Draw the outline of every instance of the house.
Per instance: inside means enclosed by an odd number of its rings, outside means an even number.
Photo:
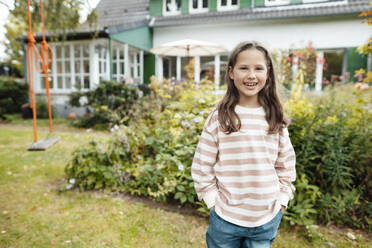
[[[185,75],[180,69],[187,63],[185,58],[153,56],[148,50],[164,43],[188,38],[212,42],[226,47],[229,52],[239,42],[245,40],[259,40],[272,49],[293,49],[306,46],[310,41],[322,58],[333,54],[336,59],[335,65],[338,75],[352,74],[356,69],[363,68],[371,71],[372,57],[363,57],[356,52],[355,48],[367,42],[371,34],[371,27],[362,23],[358,15],[365,10],[372,10],[368,0],[125,0],[102,0],[96,7],[99,18],[97,26],[93,28],[85,24],[80,29],[68,34],[65,41],[50,43],[54,51],[54,59],[51,71],[51,93],[53,101],[61,114],[65,115],[71,110],[66,104],[68,94],[79,89],[84,91],[95,88],[101,80],[125,81],[131,83],[148,83],[151,75],[156,74],[159,79],[163,77],[180,79]],[[211,66],[215,68],[214,77],[217,83],[221,77],[220,65],[226,63],[228,52],[212,57],[196,57],[195,62],[201,69]],[[35,74],[35,92],[38,96],[46,93],[43,75]],[[318,60],[317,81],[321,87],[322,73],[322,60]]]

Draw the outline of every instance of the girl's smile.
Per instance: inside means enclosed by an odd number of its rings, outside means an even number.
[[[265,56],[261,51],[254,49],[250,49],[240,52],[239,54],[234,68],[229,68],[229,75],[232,80],[239,93],[239,105],[250,107],[255,107],[259,106],[258,99],[258,93],[264,88],[266,81],[268,73],[267,65]]]

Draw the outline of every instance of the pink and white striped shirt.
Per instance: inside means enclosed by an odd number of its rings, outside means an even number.
[[[241,121],[241,130],[227,135],[223,132],[218,122],[218,110],[213,111],[207,119],[194,156],[191,173],[199,200],[203,200],[209,208],[215,206],[216,213],[225,220],[244,227],[254,227],[262,225],[273,219],[280,209],[282,205],[287,206],[289,200],[293,198],[294,187],[292,183],[296,179],[295,160],[295,153],[289,137],[288,130],[284,128],[282,134],[267,134],[268,124],[265,118],[265,112],[263,107],[255,108],[248,108],[238,105],[234,108]]]

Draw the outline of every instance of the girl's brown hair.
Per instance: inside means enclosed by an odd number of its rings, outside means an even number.
[[[266,48],[257,42],[251,41],[239,43],[230,55],[225,76],[225,81],[227,84],[227,92],[221,101],[218,105],[218,120],[224,132],[228,134],[239,131],[241,127],[241,121],[234,109],[239,102],[239,93],[232,80],[229,75],[229,70],[233,70],[236,63],[238,55],[242,52],[249,49],[255,49],[262,52],[264,54],[268,71],[268,76],[264,87],[258,94],[258,100],[260,105],[264,108],[266,115],[265,117],[269,125],[268,134],[281,132],[283,128],[288,125],[288,121],[284,117],[283,109],[277,93],[276,81],[272,59],[270,54]]]

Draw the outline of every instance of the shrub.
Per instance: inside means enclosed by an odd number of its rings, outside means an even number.
[[[5,119],[5,114],[20,113],[22,104],[27,103],[28,101],[28,88],[27,84],[23,81],[17,81],[12,79],[9,77],[0,76],[0,118]]]
[[[303,75],[300,70],[296,85],[285,105],[286,112],[291,116],[291,124],[289,130],[292,143],[296,152],[297,179],[295,183],[296,192],[283,219],[289,224],[310,225],[314,222],[343,225],[371,230],[372,216],[371,192],[372,172],[371,162],[372,138],[372,115],[370,105],[372,94],[371,89],[359,90],[349,85],[335,88],[327,88],[320,96],[310,93],[304,96],[302,91]],[[132,118],[127,120],[127,125],[123,125],[106,144],[92,144],[87,148],[80,148],[66,167],[67,180],[76,179],[76,185],[83,190],[87,189],[104,188],[108,190],[118,190],[153,198],[160,201],[175,200],[182,204],[189,204],[208,214],[203,204],[197,201],[190,170],[193,156],[205,119],[217,100],[212,90],[213,85],[207,82],[196,85],[188,82],[176,84],[166,81],[161,85],[153,79],[151,87],[152,92],[135,103],[129,114]]]
[[[80,107],[82,99],[86,97],[86,103],[83,105],[87,107],[88,117],[80,118],[73,121],[72,124],[77,127],[84,128],[94,127],[96,129],[106,129],[116,124],[126,124],[130,116],[131,110],[133,106],[139,99],[139,93],[136,87],[132,86],[128,86],[123,83],[104,81],[94,90],[86,92],[77,92],[70,94],[69,104],[72,106]],[[94,109],[91,113],[90,109]]]

